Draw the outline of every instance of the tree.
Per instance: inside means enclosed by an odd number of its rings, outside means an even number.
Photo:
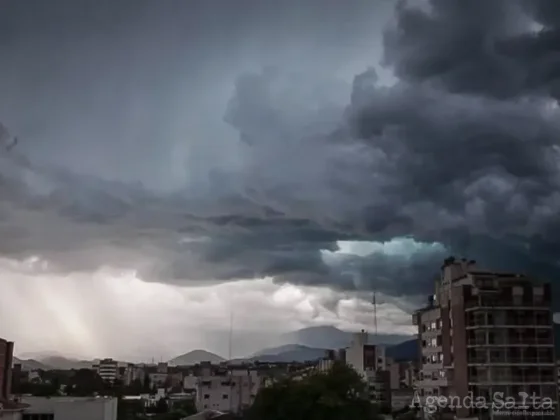
[[[152,386],[150,378],[151,377],[147,374],[145,374],[143,386],[143,392],[150,393],[152,390]]]
[[[79,396],[91,396],[96,393],[101,393],[104,389],[104,384],[102,378],[94,371],[90,369],[80,369],[75,371],[74,375],[70,380],[68,390],[68,395]]]
[[[378,412],[375,406],[371,404],[367,397],[367,388],[365,383],[355,371],[342,363],[335,363],[327,373],[314,373],[300,380],[286,379],[261,390],[247,414],[248,420],[345,420],[350,419],[373,420],[378,419]]]
[[[144,392],[144,388],[142,382],[138,379],[134,379],[130,384],[129,386],[125,387],[124,392],[127,395],[139,395]]]

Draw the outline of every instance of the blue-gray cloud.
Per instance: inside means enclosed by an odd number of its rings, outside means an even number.
[[[5,40],[0,46],[0,60],[11,64],[0,69],[0,115],[11,131],[21,137],[17,147],[1,155],[0,235],[13,238],[0,244],[0,252],[16,259],[40,254],[59,270],[92,269],[105,264],[137,269],[144,277],[158,281],[228,280],[267,276],[295,283],[324,284],[343,289],[378,289],[391,296],[417,295],[430,289],[441,259],[451,252],[472,257],[492,267],[518,269],[547,277],[556,270],[559,198],[557,76],[554,70],[559,21],[552,2],[432,0],[428,9],[415,9],[399,4],[384,38],[384,61],[400,80],[389,86],[369,68],[348,83],[344,80],[345,62],[377,62],[375,47],[381,44],[381,26],[390,23],[389,2],[353,1],[343,2],[253,2],[219,3],[205,2],[133,3],[137,6],[101,2],[87,14],[60,1],[36,15],[20,2],[12,2],[0,25]],[[411,238],[423,246],[407,255],[392,255],[382,251],[325,259],[325,251],[336,252],[339,241],[387,242],[395,238]]]

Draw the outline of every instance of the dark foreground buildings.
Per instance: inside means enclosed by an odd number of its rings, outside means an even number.
[[[10,399],[11,387],[12,370],[13,352],[14,343],[1,338],[0,339],[0,401]]]
[[[454,410],[458,417],[491,417],[487,408],[478,408],[470,402],[469,395],[487,400],[489,408],[497,396],[518,398],[523,393],[557,401],[557,389],[554,353],[554,341],[550,284],[537,283],[519,274],[494,272],[478,269],[474,261],[449,259],[444,262],[432,297],[427,307],[414,314],[414,322],[418,327],[419,344],[421,349],[421,367],[417,390],[423,400],[429,397],[443,396],[456,405],[463,405]],[[518,414],[514,417],[520,420],[525,417],[534,419],[541,418],[541,413]],[[513,416],[497,412],[492,415],[494,419]],[[528,410],[540,411],[536,405]]]

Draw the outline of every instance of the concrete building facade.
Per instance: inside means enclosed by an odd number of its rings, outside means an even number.
[[[345,353],[346,363],[360,374],[368,384],[370,397],[375,402],[382,404],[390,405],[390,375],[387,369],[387,359],[384,345],[382,346],[368,344],[368,334],[364,330],[354,335],[350,348],[347,348]]]
[[[390,358],[388,358],[388,368],[390,376],[390,386],[391,390],[396,390],[412,388],[415,386],[418,375],[418,361],[394,361]]]
[[[252,405],[259,389],[263,384],[263,379],[256,370],[242,369],[233,369],[228,371],[211,373],[205,372],[197,378],[196,389],[196,406],[198,411],[211,410],[216,410],[224,412],[239,413]]]
[[[415,313],[413,319],[418,328],[418,338],[421,351],[421,367],[417,388],[421,396],[441,396],[465,398],[470,395],[491,401],[498,392],[507,397],[519,398],[519,393],[524,392],[557,401],[557,392],[550,285],[537,283],[520,274],[492,272],[478,269],[474,261],[449,259],[443,263],[440,277],[436,283],[435,292],[427,307]],[[472,407],[455,410],[458,417],[489,416],[488,410]]]
[[[1,338],[0,339],[0,400],[10,400],[11,389],[12,369],[14,343]]]
[[[118,361],[108,358],[107,359],[103,359],[93,366],[94,369],[105,382],[114,382],[119,376],[119,370]]]
[[[22,420],[92,420],[117,420],[117,414],[118,402],[116,398],[93,398],[85,397],[81,398],[75,397],[53,397],[49,398],[39,397],[26,397],[21,401],[30,406],[23,411]]]

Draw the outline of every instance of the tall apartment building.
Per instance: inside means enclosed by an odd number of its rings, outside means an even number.
[[[435,292],[427,307],[415,313],[413,319],[418,328],[419,343],[422,355],[420,376],[417,386],[420,395],[427,396],[433,395],[456,396],[462,400],[471,393],[475,398],[480,396],[491,402],[495,393],[502,392],[504,397],[518,398],[520,391],[557,401],[552,314],[551,309],[551,290],[549,284],[539,284],[524,276],[518,274],[493,272],[478,269],[474,261],[447,258],[443,264],[440,277],[436,283]],[[463,407],[455,411],[458,417],[476,416],[483,418],[490,415],[487,410]]]
[[[372,400],[382,404],[390,405],[390,375],[387,369],[387,360],[384,346],[374,345],[368,344],[368,334],[364,330],[355,334],[350,347],[346,349],[345,355],[346,363],[350,366],[366,380],[369,388],[370,397]]]
[[[12,368],[14,343],[1,338],[0,339],[0,400],[9,400],[11,392]]]
[[[119,374],[119,370],[118,361],[109,358],[107,359],[103,359],[93,366],[93,368],[105,382],[114,382],[118,378]]]

